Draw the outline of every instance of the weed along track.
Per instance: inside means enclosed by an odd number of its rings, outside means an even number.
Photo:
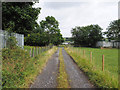
[[[30,88],[56,88],[57,86],[57,85],[56,81],[57,83],[56,78],[57,80],[58,67],[59,59],[58,61],[59,54],[59,50],[56,50],[58,51],[54,54],[53,54],[52,58],[48,61],[46,67],[45,67],[40,75],[38,75],[34,83],[34,84],[31,85]]]
[[[62,54],[63,52],[63,57],[66,68],[66,71],[68,75],[71,88],[94,88],[94,86],[90,83],[88,79],[84,74],[73,61],[70,57],[66,52],[63,47]]]
[[[62,48],[60,48],[59,55],[59,61],[60,59],[59,67],[59,71],[57,81],[57,85],[58,83],[57,88],[70,88],[69,82],[68,79],[68,75],[67,75],[64,63],[62,52]]]

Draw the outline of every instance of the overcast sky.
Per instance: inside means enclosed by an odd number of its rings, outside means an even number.
[[[59,23],[59,27],[64,38],[65,37],[71,37],[71,29],[75,27],[76,26],[84,26],[92,24],[96,24],[100,25],[103,29],[103,31],[105,31],[110,22],[114,20],[118,19],[118,1],[120,0],[40,0],[38,4],[37,2],[34,6],[35,7],[42,7],[41,12],[38,18],[37,22],[40,22],[41,20],[45,20],[45,17],[49,16],[53,16],[57,19]]]

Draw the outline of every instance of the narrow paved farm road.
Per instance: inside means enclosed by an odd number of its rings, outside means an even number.
[[[63,52],[63,57],[66,68],[66,72],[67,72],[70,83],[71,88],[94,88],[94,86],[90,83],[88,79],[85,75],[73,61],[64,49],[63,47],[62,54]]]
[[[59,68],[58,66],[59,62],[59,48],[57,51],[48,62],[46,66],[43,70],[42,73],[38,75],[35,81],[30,87],[31,88],[56,88],[57,86],[57,76]],[[63,47],[62,52],[65,65],[66,73],[67,71],[69,81],[71,88],[94,88],[94,87],[89,81],[87,76],[85,76],[85,75],[73,61],[64,49]]]
[[[57,51],[47,63],[46,67],[45,67],[40,75],[39,74],[34,83],[34,84],[31,85],[30,88],[56,88],[57,86],[57,85],[56,81],[57,83],[56,78],[57,80],[58,67],[59,59],[58,61],[59,53],[59,48]]]

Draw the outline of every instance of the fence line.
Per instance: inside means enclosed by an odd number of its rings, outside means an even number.
[[[6,42],[8,37],[12,36],[16,37],[16,41],[19,42],[16,44],[22,48],[24,48],[24,35],[22,34],[13,33],[9,34],[7,31],[1,30],[0,31],[0,48],[6,48]]]
[[[53,47],[48,46],[46,47],[36,47],[24,48],[24,50],[28,51],[30,55],[30,57],[34,57],[37,56],[42,53],[52,48]]]
[[[78,48],[73,48],[72,46],[71,50],[76,52],[76,55],[81,57],[82,58],[90,60],[91,63],[93,63],[92,61],[93,55],[91,54],[93,54],[91,50],[89,54],[89,55],[90,56],[86,55],[86,51],[83,49],[82,51],[80,47],[79,51]],[[104,56],[106,55],[102,55],[101,64],[102,64],[101,69],[103,72],[104,70]],[[81,54],[79,56],[79,53],[83,53]]]

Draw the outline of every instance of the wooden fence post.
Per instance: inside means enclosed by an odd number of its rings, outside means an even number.
[[[30,58],[32,55],[32,53],[31,55],[32,51],[30,47]]]
[[[81,47],[79,50],[79,54],[81,55]]]
[[[38,53],[40,54],[40,46],[38,49]]]
[[[41,46],[41,52],[43,52],[43,48]]]
[[[33,48],[33,58],[34,56],[34,46]]]
[[[40,54],[41,52],[41,46],[40,48]]]
[[[102,55],[102,71],[104,71],[104,55]]]
[[[92,52],[90,52],[90,60],[92,63]]]
[[[36,46],[36,57],[38,55],[37,48]]]
[[[77,56],[79,56],[79,52],[78,54],[79,51],[77,47]]]
[[[38,52],[37,50],[39,56],[39,47],[37,48],[38,50]]]

